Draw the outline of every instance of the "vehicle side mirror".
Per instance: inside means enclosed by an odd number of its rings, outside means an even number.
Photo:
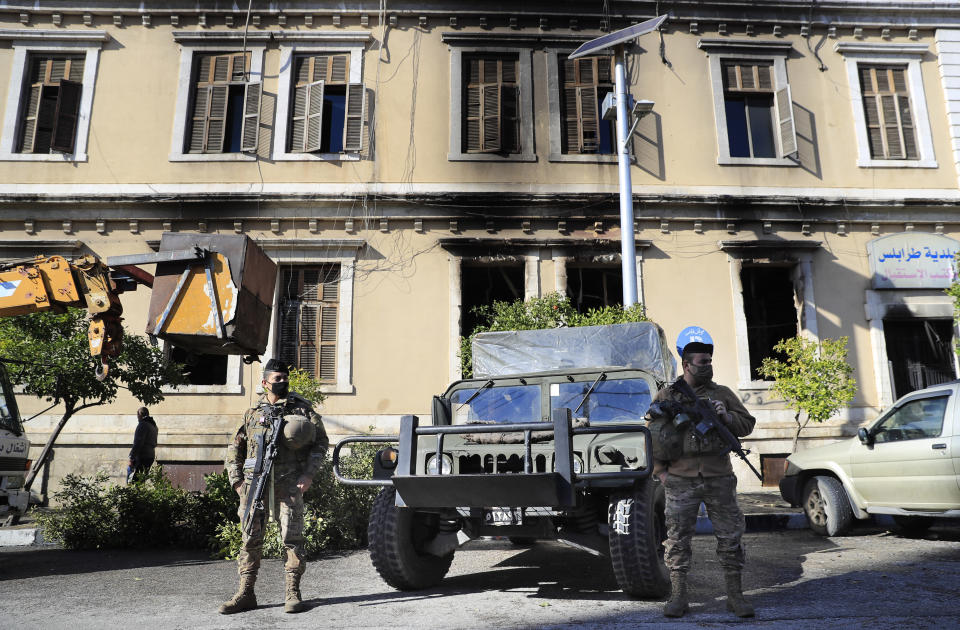
[[[873,438],[865,427],[858,430],[858,437],[861,443],[868,446],[873,444]]]

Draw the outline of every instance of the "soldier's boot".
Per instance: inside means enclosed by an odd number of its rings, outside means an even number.
[[[300,589],[300,583],[301,575],[297,573],[285,572],[286,582],[284,613],[298,613],[304,611],[306,607],[302,600]]]
[[[256,574],[250,574],[246,573],[240,575],[239,587],[235,595],[229,600],[221,605],[219,609],[219,614],[233,614],[257,608],[257,603],[254,588],[256,578]]]
[[[689,609],[687,594],[687,588],[686,573],[675,571],[671,571],[670,577],[671,581],[671,595],[663,610],[664,617],[682,617]]]
[[[740,571],[726,571],[725,577],[727,596],[727,609],[739,617],[754,617],[755,613],[755,608],[745,600],[742,592],[741,575]]]

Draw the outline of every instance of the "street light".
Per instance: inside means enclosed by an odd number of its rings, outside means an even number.
[[[611,47],[615,48],[615,96],[608,94],[604,101],[604,118],[608,120],[607,100],[611,100],[609,111],[616,110],[620,202],[621,250],[623,285],[623,306],[627,308],[637,303],[636,258],[630,165],[628,141],[641,117],[653,110],[654,101],[635,101],[627,94],[624,55],[625,44],[631,40],[657,29],[666,19],[666,14],[600,37],[585,43],[570,55],[569,59],[593,55]],[[627,132],[628,114],[631,109],[636,118],[633,127]]]

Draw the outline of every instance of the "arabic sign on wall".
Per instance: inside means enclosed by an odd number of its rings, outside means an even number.
[[[873,239],[867,246],[873,289],[895,289],[948,288],[955,277],[954,257],[960,249],[960,241],[942,235],[926,233],[906,232]]]

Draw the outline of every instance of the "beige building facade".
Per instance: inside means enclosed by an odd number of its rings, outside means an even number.
[[[618,188],[614,132],[599,105],[613,86],[609,56],[573,62],[565,57],[586,40],[653,16],[657,2],[622,2],[606,14],[590,3],[438,3],[329,5],[302,1],[237,10],[219,3],[24,3],[0,1],[0,260],[47,254],[110,256],[151,252],[164,231],[250,235],[280,265],[267,354],[311,370],[329,392],[321,412],[333,437],[361,432],[394,433],[403,414],[429,415],[431,396],[459,377],[458,338],[473,327],[477,305],[559,291],[583,309],[621,301]],[[859,389],[854,402],[826,424],[806,429],[806,444],[847,437],[905,391],[955,377],[953,306],[941,289],[952,279],[952,257],[960,247],[960,8],[953,1],[800,3],[673,2],[663,29],[642,37],[626,56],[631,94],[656,102],[652,113],[639,121],[631,141],[639,296],[671,340],[687,325],[703,325],[715,338],[717,380],[734,388],[759,422],[746,444],[772,481],[792,439],[793,414],[773,397],[755,369],[777,339],[802,333],[813,339],[846,336]],[[168,348],[190,371],[191,382],[151,410],[161,430],[157,458],[184,480],[219,467],[230,430],[259,394],[260,366],[232,357],[193,356]],[[123,397],[72,419],[59,440],[49,479],[103,468],[120,480],[136,422],[137,401]],[[142,335],[150,296],[143,290],[123,296],[127,328]],[[50,411],[27,424],[30,440],[41,445],[58,418]],[[25,416],[43,406],[22,396]]]

